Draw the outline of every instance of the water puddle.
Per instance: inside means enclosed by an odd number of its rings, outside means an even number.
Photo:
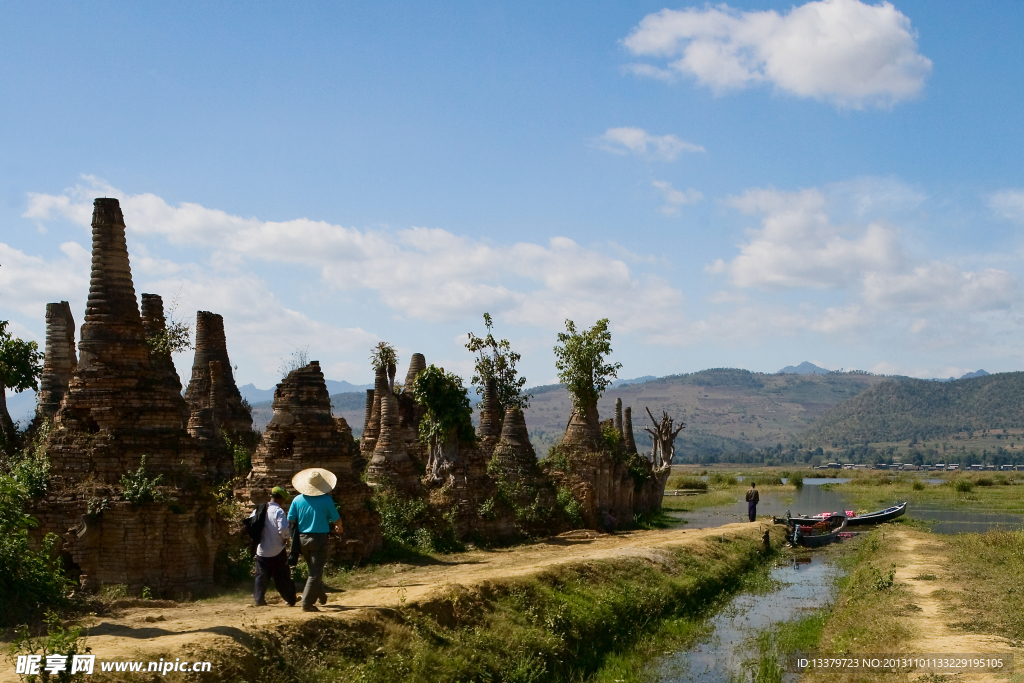
[[[777,590],[767,594],[741,594],[711,620],[712,633],[710,637],[686,651],[671,655],[661,662],[656,673],[661,683],[726,683],[742,673],[744,660],[750,658],[749,646],[754,635],[776,623],[797,619],[831,602],[837,569],[820,556],[808,553],[792,563],[771,570],[771,578],[783,585]],[[795,682],[799,674],[789,674],[785,680]]]

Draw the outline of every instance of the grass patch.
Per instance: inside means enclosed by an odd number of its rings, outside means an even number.
[[[674,475],[667,480],[666,490],[699,490],[706,491],[708,488],[708,483],[702,479],[698,477],[682,475]]]
[[[1001,635],[1019,643],[1024,640],[1024,589],[1018,581],[1024,573],[1024,531],[994,531],[981,534],[960,534],[943,538],[949,550],[948,578],[961,592],[952,598],[961,616],[960,628],[969,631]]]
[[[214,654],[217,680],[258,681],[355,681],[391,683],[398,681],[535,681],[626,680],[617,675],[657,654],[659,647],[689,641],[702,633],[702,619],[727,595],[743,585],[743,577],[765,561],[758,538],[739,537],[705,542],[659,553],[655,559],[630,558],[557,567],[530,578],[480,586],[470,590],[457,585],[430,600],[356,620],[322,619],[275,629],[254,629],[244,656]]]
[[[735,488],[714,488],[703,494],[691,496],[674,496],[668,495],[663,498],[662,507],[665,510],[688,512],[710,507],[718,507],[732,505],[739,501],[741,496],[739,490]]]

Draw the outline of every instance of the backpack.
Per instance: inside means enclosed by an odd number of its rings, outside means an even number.
[[[266,523],[268,504],[263,502],[256,509],[256,514],[243,520],[242,524],[247,538],[250,556],[255,555]]]

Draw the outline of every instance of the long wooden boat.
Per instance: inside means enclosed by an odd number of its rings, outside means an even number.
[[[787,526],[786,539],[793,544],[811,548],[820,547],[831,543],[836,540],[846,527],[847,519],[845,515],[833,515],[828,518],[818,520],[812,525],[807,525],[796,523]]]
[[[907,507],[907,502],[901,502],[895,505],[885,509],[862,515],[848,516],[847,521],[847,526],[865,526],[887,522],[904,515]],[[828,517],[835,516],[836,512],[811,517],[801,516],[773,517],[773,523],[787,525],[791,522],[807,525],[812,525]]]

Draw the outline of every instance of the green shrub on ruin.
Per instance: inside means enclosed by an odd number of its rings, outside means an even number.
[[[453,437],[464,443],[473,443],[475,439],[475,430],[472,424],[472,411],[467,393],[460,377],[435,366],[431,365],[416,376],[413,386],[413,395],[416,401],[426,409],[419,425],[419,434],[421,441],[432,448],[436,448],[446,443]]]
[[[470,332],[466,346],[467,350],[477,354],[474,374],[471,381],[477,388],[477,393],[482,395],[487,382],[494,379],[497,391],[497,397],[503,411],[512,408],[527,409],[532,395],[522,392],[526,382],[526,377],[520,377],[515,366],[522,356],[511,350],[510,342],[506,339],[496,340],[492,333],[493,321],[489,313],[483,313],[487,335],[481,338]]]
[[[162,492],[157,488],[163,482],[163,474],[152,477],[147,477],[145,465],[146,456],[142,455],[139,468],[133,472],[129,472],[122,476],[120,482],[124,498],[133,504],[137,505],[152,502],[161,502],[164,498]]]
[[[50,462],[45,446],[52,424],[50,420],[46,418],[36,430],[31,443],[25,448],[9,457],[7,461],[8,473],[31,498],[40,498],[45,495],[49,485],[50,473]]]

